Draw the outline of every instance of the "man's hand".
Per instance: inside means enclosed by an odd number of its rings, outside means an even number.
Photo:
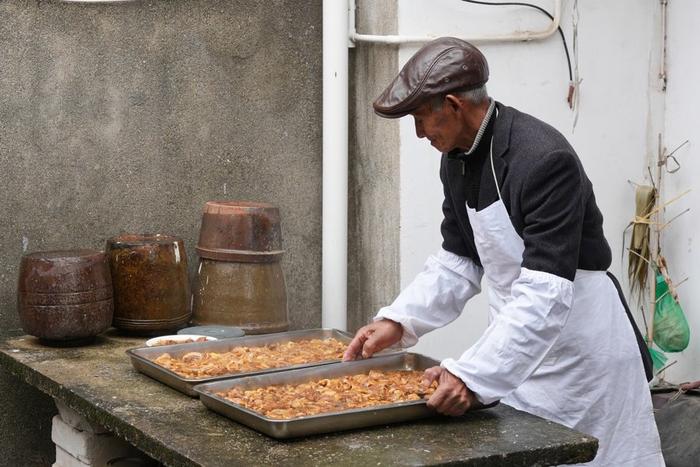
[[[428,407],[435,410],[439,413],[452,416],[458,416],[462,415],[471,408],[481,404],[476,397],[467,387],[462,380],[455,376],[447,370],[439,366],[435,366],[426,370],[424,374],[423,382],[427,387],[434,381],[438,380],[438,387],[426,403]]]
[[[369,358],[375,353],[384,349],[400,341],[403,334],[403,328],[401,324],[387,319],[374,322],[359,329],[343,355],[343,361],[347,361],[354,360],[361,356],[361,358]]]

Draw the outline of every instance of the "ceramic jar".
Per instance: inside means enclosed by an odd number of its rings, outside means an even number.
[[[159,234],[124,234],[107,240],[107,251],[113,281],[115,306],[113,325],[122,330],[138,334],[152,334],[179,329],[188,323],[191,317],[190,294],[187,266],[187,258],[183,242],[180,238]]]
[[[270,204],[240,201],[209,201],[204,208],[197,250],[200,260],[193,288],[193,323],[200,325],[228,325],[241,327],[247,335],[285,331],[289,328],[286,286],[281,264],[283,252],[279,210]]]
[[[113,295],[111,278],[106,255],[101,251],[82,249],[57,251],[37,252],[25,255],[21,259],[18,284],[18,313],[24,331],[49,343],[60,344],[75,344],[89,340],[108,329],[112,321],[113,313]]]

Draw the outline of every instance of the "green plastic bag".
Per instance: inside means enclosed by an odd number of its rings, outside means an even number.
[[[656,271],[656,302],[654,316],[654,323],[653,342],[662,350],[668,352],[679,352],[688,347],[690,338],[690,331],[688,323],[680,304],[674,299],[664,278],[660,272]]]
[[[650,354],[652,361],[652,365],[654,375],[665,366],[667,361],[667,358],[663,352],[659,350],[653,348],[653,344],[650,345],[648,338],[644,335],[644,341]]]
[[[665,366],[667,361],[667,357],[661,351],[651,348],[649,349],[652,360],[653,372],[656,373],[659,371]]]

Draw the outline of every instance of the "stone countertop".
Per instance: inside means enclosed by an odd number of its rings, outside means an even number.
[[[120,336],[111,330],[89,345],[69,348],[46,347],[30,336],[10,338],[0,344],[0,366],[24,381],[68,405],[89,420],[100,424],[164,464],[177,466],[284,465],[433,465],[450,464],[488,466],[538,466],[585,462],[593,458],[597,448],[597,439],[504,405],[454,418],[438,416],[424,420],[282,441],[275,440],[207,410],[198,400],[184,395],[134,370],[125,352],[128,348],[143,346],[146,339]]]

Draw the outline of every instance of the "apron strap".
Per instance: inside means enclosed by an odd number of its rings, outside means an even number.
[[[490,159],[490,163],[493,177],[499,200],[503,201],[502,200],[498,179],[496,175],[495,170],[493,159],[493,144],[494,136],[492,132],[490,142],[490,150],[489,155]],[[498,119],[498,110],[496,107],[496,114],[495,118]]]
[[[607,274],[617,290],[620,300],[624,307],[627,316],[635,334],[643,364],[647,381],[650,382],[653,378],[653,365],[650,352],[642,335],[632,315],[619,283],[615,276],[608,271]]]

